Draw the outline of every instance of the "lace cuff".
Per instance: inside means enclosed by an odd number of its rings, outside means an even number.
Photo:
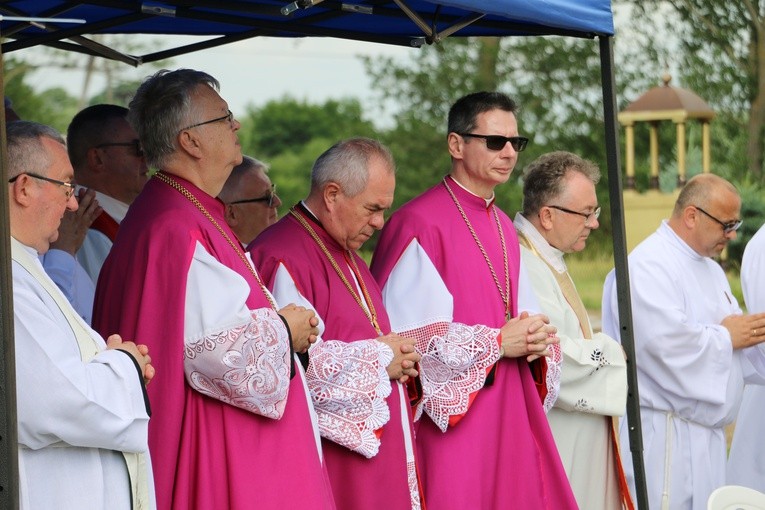
[[[488,370],[500,359],[499,345],[497,339],[500,330],[480,325],[470,326],[458,323],[439,322],[415,329],[398,333],[403,336],[416,338],[418,351],[422,356],[420,363],[420,374],[423,392],[423,397],[415,412],[415,422],[425,412],[442,431],[446,431],[447,427],[455,424],[467,411],[476,393],[484,386]]]
[[[390,413],[386,399],[391,394],[391,383],[386,369],[393,359],[393,352],[388,346],[375,340],[362,340],[348,343],[336,341],[319,341],[311,348],[306,380],[318,418],[320,435],[368,458],[375,456],[379,452],[380,441],[375,432],[389,421]]]
[[[184,370],[188,384],[196,391],[241,409],[273,419],[280,419],[285,409],[290,379],[291,358],[288,334],[281,320],[273,310],[264,308],[251,311],[251,321],[236,327],[209,334],[197,340],[187,340],[184,352]]]
[[[546,414],[552,408],[559,395],[562,369],[562,351],[559,343],[547,346],[552,355],[544,358],[546,365],[546,371],[545,382],[547,391],[543,399],[543,406]]]

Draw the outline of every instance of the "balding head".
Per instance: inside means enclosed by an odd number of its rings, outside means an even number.
[[[729,241],[736,238],[736,230],[739,226],[741,202],[738,191],[730,182],[714,174],[700,174],[689,180],[681,191],[668,224],[685,242],[701,256],[718,257]]]
[[[268,164],[248,156],[244,156],[242,163],[233,169],[218,197],[222,201],[226,204],[226,220],[242,244],[248,245],[266,228],[277,221],[278,215],[278,208],[282,202],[276,194],[272,184],[267,174]]]

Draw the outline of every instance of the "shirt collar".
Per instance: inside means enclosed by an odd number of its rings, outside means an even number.
[[[539,232],[534,225],[519,212],[515,214],[514,225],[519,232],[523,234],[526,238],[534,247],[542,258],[559,273],[563,273],[567,271],[567,267],[564,258],[565,253],[550,245],[547,241]]]
[[[480,196],[471,191],[458,181],[451,175],[448,177],[456,184],[466,192],[482,200],[484,200],[487,208],[495,201],[495,195],[492,191],[492,196],[488,199]]]

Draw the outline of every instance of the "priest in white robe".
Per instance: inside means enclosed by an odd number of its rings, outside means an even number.
[[[765,414],[762,409],[765,405],[765,386],[757,385],[750,385],[745,388],[742,403],[735,424],[735,429],[731,445],[727,467],[727,484],[741,485],[765,492],[765,450],[762,439],[762,432],[765,428]],[[765,312],[765,248],[765,227],[761,227],[746,245],[741,266],[741,283],[747,310],[751,313]]]
[[[713,258],[719,255],[739,229],[741,200],[737,191],[729,182],[712,174],[702,174],[691,179],[680,193],[670,219],[663,222],[659,229],[635,248],[629,257],[630,285],[648,500],[650,509],[703,510],[712,491],[725,484],[726,442],[724,428],[735,419],[745,382],[765,383],[765,358],[760,344],[765,338],[765,314],[743,315],[732,293],[724,271]],[[613,271],[606,279],[603,302],[603,332],[616,337],[619,333],[616,285]],[[620,429],[625,468],[630,482],[634,483],[628,444],[627,421],[623,418]]]
[[[600,171],[593,163],[568,152],[559,151],[543,155],[527,166],[524,173],[523,210],[516,214],[514,222],[521,247],[521,257],[542,311],[557,328],[563,357],[560,394],[547,416],[565,469],[580,508],[591,510],[610,510],[633,507],[622,470],[612,417],[624,415],[627,393],[626,361],[620,343],[603,333],[593,333],[587,311],[567,270],[564,254],[583,251],[590,232],[599,227],[598,218],[600,212],[595,187],[600,178]]]
[[[63,138],[54,129],[35,123],[18,121],[8,127],[9,192],[13,283],[19,461],[19,493],[21,509],[122,509],[155,507],[148,451],[149,406],[144,386],[154,375],[147,348],[113,335],[106,341],[87,325],[44,271],[39,259],[58,235],[58,226],[66,209],[75,211],[78,205],[73,193],[73,170],[67,156]]]

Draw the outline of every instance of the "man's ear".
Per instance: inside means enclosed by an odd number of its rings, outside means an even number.
[[[698,210],[694,206],[689,205],[684,208],[682,215],[683,221],[687,228],[691,229],[695,228],[698,222],[700,214]]]
[[[547,231],[552,230],[553,226],[552,213],[551,208],[544,206],[538,211],[539,222],[542,227]]]
[[[325,206],[329,212],[333,210],[342,191],[340,186],[334,182],[330,182],[324,186],[322,194]]]
[[[225,205],[224,215],[226,222],[232,227],[238,224],[239,215],[236,211],[236,208],[229,204]]]
[[[461,136],[453,132],[450,132],[447,138],[448,149],[450,154],[452,158],[457,159],[463,159],[463,154],[465,141]]]
[[[101,150],[97,148],[93,147],[88,149],[86,155],[86,159],[88,164],[88,168],[94,172],[99,173],[105,171],[105,161],[101,154]]]
[[[192,131],[189,130],[185,130],[179,133],[177,138],[179,146],[182,150],[186,152],[196,159],[200,159],[202,156],[200,140],[198,136],[194,135]]]
[[[24,207],[30,207],[33,201],[35,192],[32,188],[32,183],[30,178],[26,174],[22,174],[12,183],[10,183],[10,195],[11,199],[21,206]]]

